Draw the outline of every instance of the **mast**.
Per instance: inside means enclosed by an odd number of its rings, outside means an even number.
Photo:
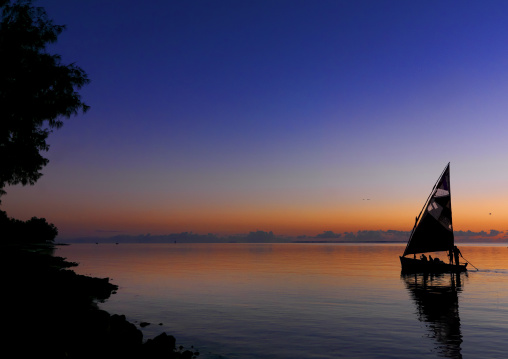
[[[450,223],[452,235],[453,240],[452,241],[452,248],[454,245],[454,236],[453,227],[453,223],[451,215],[452,211],[451,196],[451,183],[448,183],[449,188],[448,188],[450,199],[449,207],[450,211]],[[450,179],[450,163],[449,161],[447,168],[448,166],[448,175]]]

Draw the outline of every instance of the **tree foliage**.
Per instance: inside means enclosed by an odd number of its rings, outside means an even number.
[[[78,90],[90,81],[82,69],[74,64],[62,64],[60,55],[47,53],[47,45],[55,42],[65,26],[53,24],[43,8],[34,6],[30,0],[9,1],[0,0],[0,167],[0,196],[5,194],[4,187],[13,184],[32,185],[42,176],[41,170],[50,161],[40,154],[48,150],[49,146],[46,141],[53,128],[60,128],[63,124],[62,120],[89,108],[82,100]]]
[[[58,234],[58,229],[52,223],[48,223],[45,218],[41,218],[33,217],[27,221],[23,221],[8,217],[5,211],[0,211],[0,229],[3,242],[30,243],[52,243]]]

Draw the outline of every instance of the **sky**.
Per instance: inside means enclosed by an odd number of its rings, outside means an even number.
[[[454,229],[464,231],[508,231],[508,120],[508,20],[508,1],[311,1],[287,0],[226,1],[40,0],[34,3],[45,8],[53,22],[68,26],[48,51],[61,54],[63,64],[75,63],[86,71],[92,82],[79,92],[91,110],[64,121],[64,126],[49,136],[49,162],[36,186],[8,186],[0,208],[15,218],[43,217],[58,226],[61,239],[90,235],[194,232],[228,234],[261,230],[286,235],[314,235],[324,231],[409,230],[444,167],[450,162]]]

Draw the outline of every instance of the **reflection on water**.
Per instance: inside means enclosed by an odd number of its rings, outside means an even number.
[[[416,305],[418,320],[425,323],[428,330],[428,336],[435,341],[435,348],[440,356],[448,358],[462,358],[461,350],[462,338],[460,324],[458,294],[462,291],[461,276],[466,274],[445,273],[440,275],[416,274],[402,274],[401,277],[404,282],[409,293]]]

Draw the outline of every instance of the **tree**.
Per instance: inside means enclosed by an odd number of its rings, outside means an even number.
[[[1,237],[3,242],[18,243],[52,243],[58,234],[58,228],[52,224],[47,222],[45,218],[32,217],[30,220],[24,221],[8,217],[5,211],[0,211],[0,225]]]
[[[65,65],[61,63],[61,56],[47,52],[46,46],[56,41],[59,34],[64,30],[65,26],[55,24],[48,18],[44,8],[32,6],[32,0],[0,0],[0,197],[5,193],[5,185],[26,184],[33,185],[42,175],[41,170],[50,161],[40,153],[49,150],[47,139],[52,130],[60,128],[63,124],[62,118],[68,118],[81,112],[86,112],[89,107],[81,101],[81,97],[77,91],[90,82],[87,75],[82,69],[74,64]]]

